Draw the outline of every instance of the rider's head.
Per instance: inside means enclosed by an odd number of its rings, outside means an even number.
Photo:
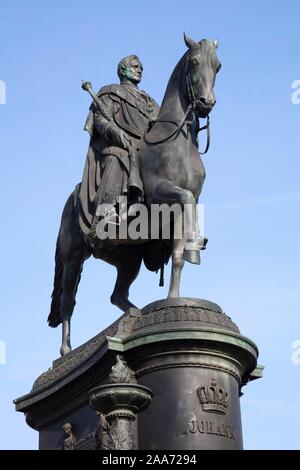
[[[118,65],[117,72],[121,83],[130,82],[136,85],[141,81],[143,69],[142,64],[137,55],[131,55],[121,59]]]

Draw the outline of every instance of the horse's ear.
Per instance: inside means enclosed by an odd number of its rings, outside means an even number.
[[[214,40],[213,42],[216,48],[218,48],[218,40]]]
[[[190,49],[198,45],[199,44],[184,33],[184,39],[186,46]]]

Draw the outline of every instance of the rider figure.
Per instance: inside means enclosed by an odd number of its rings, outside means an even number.
[[[130,203],[142,199],[143,192],[142,183],[139,177],[138,163],[134,157],[138,156],[141,140],[150,121],[157,117],[159,107],[149,95],[137,87],[142,77],[143,67],[137,55],[130,55],[119,62],[117,71],[121,84],[114,84],[102,87],[97,94],[97,106],[93,103],[90,109],[85,128],[90,134],[91,138],[80,191],[81,212],[80,217],[80,225],[85,234],[89,235],[97,222],[96,211],[99,204],[112,205],[113,214],[120,195],[127,195]],[[134,201],[129,199],[132,194],[140,196]]]

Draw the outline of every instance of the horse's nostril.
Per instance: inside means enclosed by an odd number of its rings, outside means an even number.
[[[216,100],[214,99],[207,99],[203,97],[202,96],[199,100],[203,105],[209,107],[213,107],[215,104]]]

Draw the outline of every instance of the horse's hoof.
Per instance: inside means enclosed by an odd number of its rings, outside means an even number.
[[[200,254],[198,250],[184,250],[183,253],[183,257],[185,261],[195,264],[200,264],[201,260],[200,259]]]
[[[205,250],[208,242],[208,240],[205,236],[204,238],[200,237],[198,241],[200,251],[201,250]]]
[[[72,351],[72,350],[71,346],[67,345],[62,345],[60,349],[60,352],[61,356],[65,356],[67,354]]]

